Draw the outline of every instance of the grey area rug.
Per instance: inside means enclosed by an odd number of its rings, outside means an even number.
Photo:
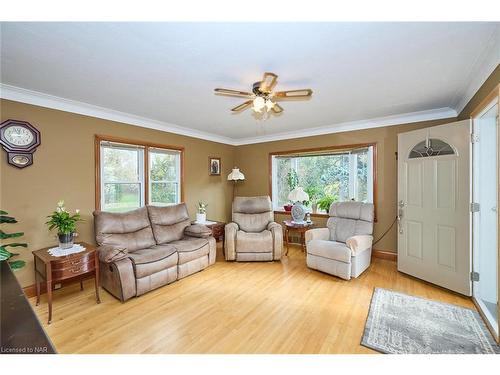
[[[500,354],[500,346],[497,345],[477,311],[453,305],[424,299],[380,288],[375,288],[361,344],[367,347],[383,353],[400,354]]]

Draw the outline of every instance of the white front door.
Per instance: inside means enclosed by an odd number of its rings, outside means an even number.
[[[470,121],[466,120],[449,124],[398,134],[398,270],[416,277],[465,295],[471,296],[470,267],[470,180],[469,176],[470,164]]]

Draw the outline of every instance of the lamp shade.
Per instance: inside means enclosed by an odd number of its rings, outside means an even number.
[[[308,201],[309,199],[309,195],[304,191],[302,187],[297,187],[291,191],[288,196],[288,199],[293,202],[299,202]]]
[[[240,172],[239,168],[233,168],[231,173],[228,175],[227,180],[237,181],[240,180],[245,180],[245,178],[244,174]]]

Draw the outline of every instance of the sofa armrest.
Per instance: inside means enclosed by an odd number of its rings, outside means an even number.
[[[98,247],[97,248],[97,253],[101,262],[107,263],[111,263],[128,257],[128,250],[124,247],[115,246],[107,245],[103,245]]]
[[[211,236],[212,235],[212,231],[207,226],[200,224],[192,224],[185,228],[184,233],[187,236],[192,237],[203,238],[207,238]]]
[[[235,222],[231,222],[225,225],[224,248],[225,246],[225,260],[236,260],[236,234],[239,229],[239,227]]]
[[[273,260],[279,260],[281,259],[283,244],[283,230],[281,225],[275,222],[270,222],[267,227],[267,231],[268,230],[272,233],[273,241]]]
[[[305,235],[305,239],[306,245],[309,241],[314,240],[329,240],[330,238],[330,233],[329,228],[318,228],[314,229],[306,230]]]
[[[369,235],[358,235],[350,237],[346,241],[346,245],[351,249],[352,253],[353,257],[354,256],[364,251],[371,249],[373,240],[373,236]]]

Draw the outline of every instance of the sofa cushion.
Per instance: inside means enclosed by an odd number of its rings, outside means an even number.
[[[184,230],[190,225],[189,217],[186,205],[183,202],[182,204],[172,205],[163,207],[151,206],[147,206],[148,211],[154,236],[158,244],[163,244],[182,239],[184,234]]]
[[[267,230],[257,233],[246,232],[239,230],[236,235],[236,253],[273,253],[273,239],[271,231]]]
[[[312,240],[307,243],[307,253],[329,259],[340,261],[346,263],[351,263],[351,250],[344,243],[332,241],[322,240]]]
[[[156,244],[150,224],[147,208],[143,207],[135,210],[123,213],[116,213],[97,211],[93,212],[95,229],[96,241],[99,246],[111,246],[123,248],[131,252],[136,250],[150,247]]]
[[[168,245],[160,245],[145,249],[141,249],[129,254],[129,258],[131,259],[134,266],[135,273],[137,278],[145,277],[177,265],[178,261],[178,255],[175,247]]]
[[[201,238],[194,238],[186,237],[181,240],[171,242],[170,245],[174,247],[178,253],[178,264],[184,264],[198,258],[209,255],[209,243],[207,239]]]

